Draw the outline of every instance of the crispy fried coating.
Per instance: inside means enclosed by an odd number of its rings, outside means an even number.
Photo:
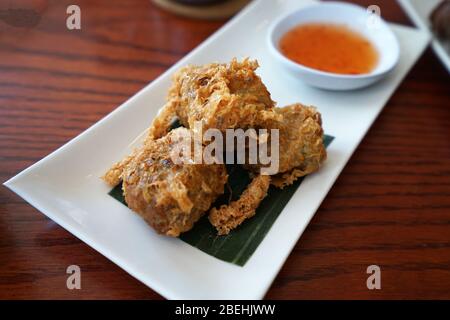
[[[201,121],[203,130],[211,128],[222,130],[229,128],[244,128],[257,127],[278,115],[272,111],[274,104],[267,89],[255,71],[258,67],[257,61],[244,60],[240,62],[234,59],[229,64],[220,64],[216,63],[199,66],[188,66],[181,69],[174,75],[172,86],[169,91],[168,101],[151,127],[150,136],[157,138],[168,132],[171,120],[176,116],[185,127],[193,129],[195,121]]]
[[[304,176],[318,170],[320,166],[326,158],[326,150],[323,141],[323,133],[321,117],[320,113],[313,107],[304,106],[300,104],[294,104],[283,108],[277,108],[277,112],[283,116],[283,120],[280,125],[280,173],[272,177],[272,184],[280,188],[284,187],[291,184],[300,177]]]
[[[122,160],[114,164],[102,177],[103,180],[111,186],[113,187],[119,184],[122,179],[122,175],[124,170],[128,164],[132,161],[134,154],[126,157]]]
[[[215,208],[211,209],[208,218],[211,223],[217,230],[219,235],[224,235],[229,233],[233,229],[240,225],[245,220],[254,216],[257,208],[262,200],[266,197],[268,189],[270,185],[270,176],[264,175],[260,175],[255,177],[238,200],[232,202],[228,205],[223,205],[218,209]]]
[[[152,140],[160,138],[167,134],[171,129],[171,125],[173,120],[177,118],[175,106],[176,105],[174,100],[169,100],[159,111],[159,112],[152,122],[150,128],[149,127],[148,140]]]
[[[280,188],[284,187],[291,184],[300,177],[304,176],[318,170],[320,166],[326,158],[326,150],[323,141],[323,134],[322,123],[320,114],[314,107],[310,107],[299,104],[295,104],[280,108],[275,108],[274,112],[281,116],[282,120],[271,120],[266,123],[267,127],[273,129],[279,129],[279,167],[278,174],[272,176],[272,184]],[[259,172],[260,165],[249,165],[246,167],[255,172]]]
[[[177,236],[181,233],[190,230],[195,222],[208,210],[215,199],[223,192],[227,177],[225,166],[221,164],[206,165],[202,164],[175,164],[172,160],[170,153],[178,143],[182,143],[180,138],[191,133],[183,127],[173,130],[162,138],[153,141],[149,140],[142,148],[138,150],[124,169],[122,174],[124,195],[129,208],[136,212],[146,220],[157,232],[171,236]]]
[[[201,66],[188,66],[181,69],[174,75],[167,102],[153,121],[150,127],[148,136],[142,147],[136,150],[129,156],[112,166],[102,178],[113,187],[122,181],[125,199],[129,207],[140,215],[158,232],[171,236],[176,236],[192,228],[194,223],[206,212],[210,209],[211,205],[223,191],[228,178],[224,164],[177,164],[172,161],[170,154],[181,143],[182,138],[192,134],[195,122],[200,120],[203,132],[211,128],[220,130],[242,128],[279,129],[279,169],[277,174],[270,176],[260,175],[261,165],[244,165],[256,175],[238,200],[209,211],[209,220],[215,227],[220,235],[226,234],[254,215],[257,208],[266,195],[270,184],[283,188],[301,177],[317,170],[326,158],[326,153],[322,138],[323,133],[320,113],[315,108],[296,104],[276,109],[269,92],[255,71],[258,67],[257,61],[233,59],[229,64],[214,63]],[[177,118],[185,128],[172,129],[172,121]],[[259,135],[257,139],[264,139]]]

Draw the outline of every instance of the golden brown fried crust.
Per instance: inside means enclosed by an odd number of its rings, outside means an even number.
[[[323,131],[320,113],[314,107],[310,107],[299,104],[294,104],[281,108],[275,108],[274,110],[278,115],[282,117],[282,121],[275,120],[271,120],[266,123],[267,128],[274,129],[279,129],[279,173],[272,177],[272,184],[280,188],[284,187],[291,184],[300,177],[304,176],[317,170],[326,158],[326,150],[323,141]],[[248,165],[246,167],[255,172],[259,172],[261,166],[257,165]]]
[[[102,177],[102,179],[111,186],[113,187],[119,184],[122,179],[122,175],[125,168],[133,158],[133,155],[132,155],[125,157],[122,161],[115,163]]]
[[[323,133],[321,117],[320,113],[313,107],[309,107],[299,104],[295,104],[286,107],[277,109],[277,112],[283,116],[283,120],[280,129],[280,172],[285,172],[293,168],[299,168],[308,173],[316,170],[326,157],[326,151],[323,142]]]
[[[258,66],[257,62],[246,59],[241,62],[234,59],[226,65],[217,63],[200,66],[187,66],[178,71],[173,77],[173,84],[169,91],[168,102],[161,113],[153,124],[150,131],[152,136],[157,138],[163,135],[168,129],[170,121],[174,116],[178,117],[181,123],[187,128],[193,128],[195,121],[201,121],[203,131],[212,128],[222,130],[229,128],[242,128],[257,127],[269,119],[278,116],[271,111],[275,104],[271,99],[270,94],[260,78],[255,72]]]
[[[290,185],[297,179],[318,169],[327,156],[322,139],[323,134],[320,115],[315,108],[296,104],[282,108],[274,108],[274,104],[267,89],[255,72],[258,66],[257,62],[246,59],[241,62],[234,59],[228,64],[210,64],[202,66],[190,66],[183,68],[174,75],[167,102],[150,127],[149,134],[142,147],[120,162],[116,163],[102,178],[113,187],[123,180],[123,190],[128,206],[143,217],[157,231],[173,237],[192,228],[193,224],[206,212],[217,197],[222,194],[227,175],[224,165],[174,164],[170,158],[170,152],[179,142],[179,138],[190,133],[195,121],[201,121],[203,130],[213,128],[221,130],[237,128],[263,128],[280,130],[279,153],[279,173],[272,176],[257,176],[242,194],[240,199],[218,209],[210,209],[209,220],[217,229],[219,234],[226,234],[254,214],[256,209],[264,198],[271,183],[280,188]],[[177,118],[187,128],[180,128],[170,131],[173,118]],[[261,165],[246,165],[250,170],[259,174]]]
[[[154,140],[162,137],[168,133],[171,129],[171,125],[174,119],[176,119],[175,106],[174,102],[170,99],[163,107],[154,119],[150,127],[147,139]]]
[[[172,236],[177,236],[181,233],[190,230],[193,225],[210,207],[213,201],[223,192],[227,177],[225,166],[218,164],[207,165],[201,164],[175,164],[170,157],[170,152],[180,140],[175,138],[176,134],[189,135],[190,131],[182,127],[173,130],[161,139],[147,142],[142,148],[138,150],[133,158],[125,168],[122,175],[124,196],[129,208],[141,215],[157,232]]]
[[[223,205],[218,209],[215,208],[211,209],[208,217],[211,224],[215,226],[219,235],[224,235],[229,233],[233,229],[240,225],[243,221],[255,215],[256,210],[262,200],[266,197],[268,189],[270,185],[270,176],[260,175],[253,179],[253,180],[242,194],[240,198],[236,201],[231,202],[229,205]]]

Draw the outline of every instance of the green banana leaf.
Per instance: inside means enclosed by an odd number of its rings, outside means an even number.
[[[283,190],[271,186],[266,197],[261,203],[256,212],[255,216],[245,221],[237,228],[231,231],[228,235],[218,236],[216,230],[209,222],[206,215],[199,220],[190,231],[183,233],[179,238],[189,244],[208,254],[225,261],[241,266],[245,264],[257,248],[273,224],[301,183],[302,179],[298,179],[294,184],[284,188]],[[243,169],[241,165],[227,165],[227,169],[229,176],[228,183],[230,188],[225,188],[225,193],[212,205],[216,207],[237,199],[245,189],[251,180],[247,171]],[[122,192],[121,184],[110,191],[110,195],[119,201],[126,205]],[[335,137],[324,135],[324,143],[327,147]]]

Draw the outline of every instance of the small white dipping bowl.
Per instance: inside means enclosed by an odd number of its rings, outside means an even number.
[[[352,4],[340,2],[326,2],[308,6],[293,12],[279,19],[270,27],[268,37],[268,43],[270,51],[275,58],[290,72],[305,82],[313,86],[325,89],[334,90],[350,90],[365,87],[379,80],[392,71],[398,62],[400,51],[397,39],[385,21],[380,18],[379,23],[374,26],[368,23],[369,14],[365,8]],[[357,32],[367,38],[374,46],[378,52],[378,62],[376,66],[370,73],[358,75],[349,75],[320,71],[300,64],[291,60],[282,54],[279,48],[279,41],[286,32],[299,25],[314,23],[336,24],[345,25],[350,29]],[[309,45],[306,43],[298,45]]]

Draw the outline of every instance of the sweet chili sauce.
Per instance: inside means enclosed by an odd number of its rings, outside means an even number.
[[[281,52],[290,59],[305,66],[319,70],[333,73],[355,75],[369,73],[375,68],[378,62],[378,53],[376,49],[369,40],[360,34],[351,30],[346,25],[318,23],[312,23],[297,26],[285,33],[282,37],[279,44]]]

